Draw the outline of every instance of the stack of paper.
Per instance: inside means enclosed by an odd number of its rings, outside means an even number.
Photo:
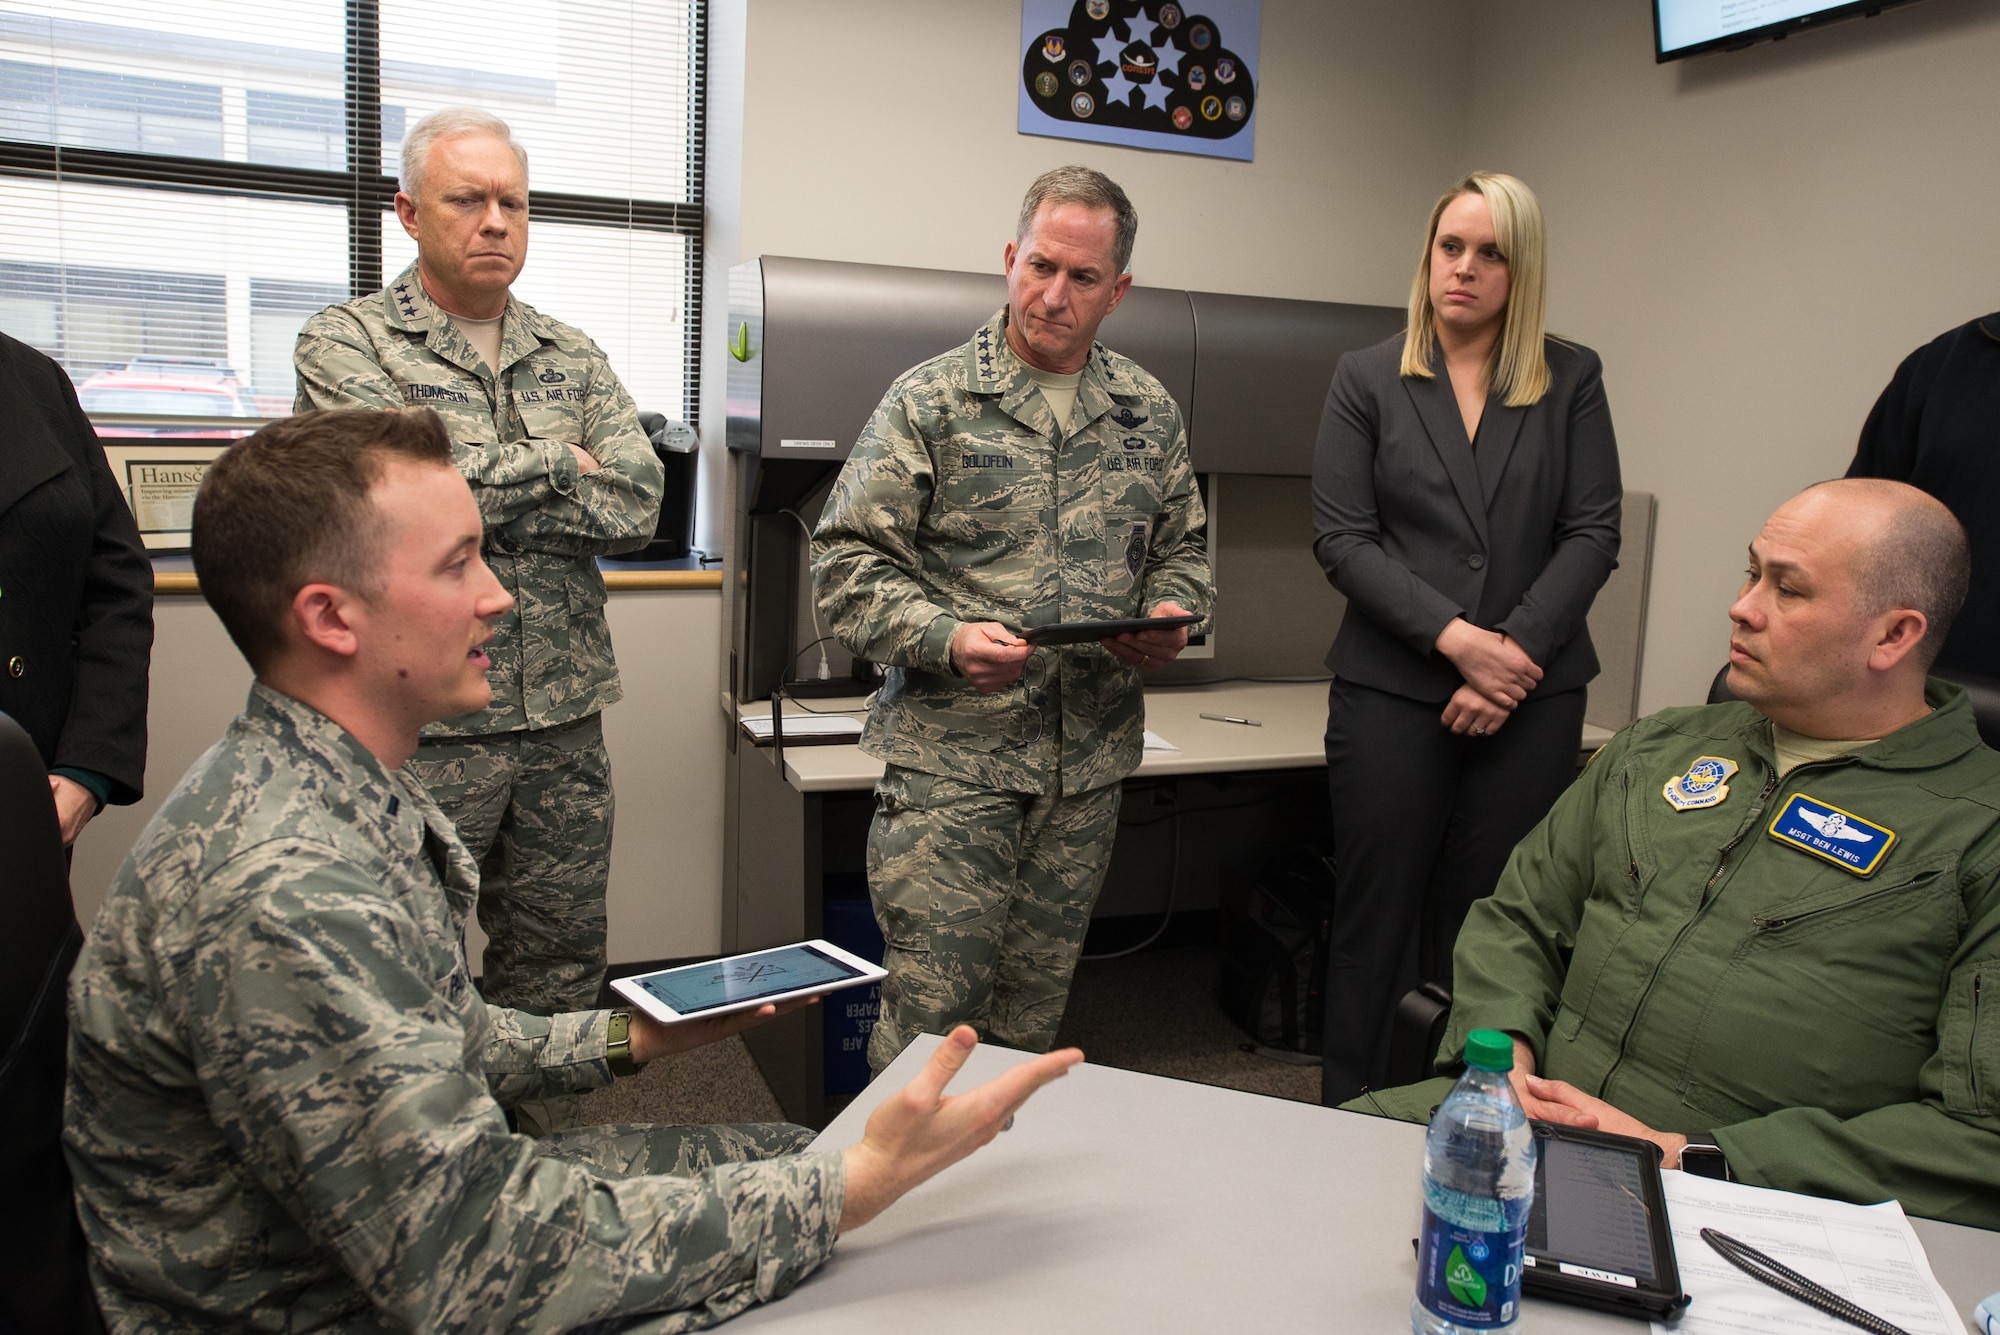
[[[1932,1272],[1920,1242],[1897,1201],[1861,1206],[1716,1180],[1676,1171],[1662,1174],[1680,1277],[1693,1302],[1675,1324],[1653,1322],[1654,1335],[1854,1335],[1856,1328],[1760,1282],[1734,1267],[1699,1237],[1703,1226],[1728,1234],[1913,1335],[1964,1335],[1965,1327]]]

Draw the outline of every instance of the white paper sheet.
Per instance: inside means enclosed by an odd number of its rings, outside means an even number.
[[[1734,1267],[1698,1236],[1702,1226],[1722,1231],[1913,1335],[1964,1335],[1965,1327],[1932,1272],[1920,1242],[1897,1201],[1865,1207],[1670,1171],[1662,1174],[1681,1281],[1692,1302],[1677,1323],[1651,1323],[1655,1335],[1854,1335],[1856,1328],[1758,1281]]]
[[[1181,748],[1169,742],[1159,735],[1148,728],[1143,735],[1143,750],[1149,752],[1178,752]]]
[[[785,738],[859,737],[863,721],[857,716],[838,714],[812,714],[786,709],[783,718]],[[771,740],[774,732],[773,720],[767,715],[747,717],[741,720],[743,728],[756,740],[762,742]]]

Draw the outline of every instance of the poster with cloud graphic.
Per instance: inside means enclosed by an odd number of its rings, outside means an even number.
[[[1023,0],[1021,75],[1018,128],[1021,133],[1247,160],[1253,159],[1261,0]]]

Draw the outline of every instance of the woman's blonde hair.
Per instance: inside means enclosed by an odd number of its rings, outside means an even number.
[[[1468,192],[1482,195],[1492,215],[1496,245],[1508,265],[1509,294],[1500,335],[1487,368],[1489,384],[1510,408],[1536,404],[1550,388],[1551,376],[1544,350],[1545,322],[1545,223],[1534,192],[1522,180],[1504,173],[1474,172],[1442,195],[1432,210],[1419,267],[1412,287],[1400,374],[1429,379],[1436,348],[1435,313],[1429,294],[1433,249],[1442,213],[1453,200]]]

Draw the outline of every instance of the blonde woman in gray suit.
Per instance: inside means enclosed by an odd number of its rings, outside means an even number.
[[[1449,984],[1451,947],[1471,901],[1490,892],[1511,849],[1544,814],[1576,771],[1586,684],[1599,670],[1584,618],[1618,553],[1622,493],[1616,447],[1597,355],[1544,332],[1544,221],[1534,194],[1516,177],[1479,171],[1448,190],[1433,208],[1404,333],[1340,359],[1324,410],[1314,464],[1315,555],[1349,605],[1326,662],[1333,672],[1326,739],[1338,878],[1327,982],[1323,1101],[1333,1105],[1382,1082],[1393,1003],[1422,976]]]

